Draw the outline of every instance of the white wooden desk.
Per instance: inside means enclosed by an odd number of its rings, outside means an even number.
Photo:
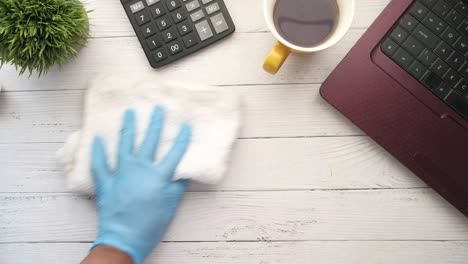
[[[186,197],[175,222],[157,251],[148,262],[160,264],[203,263],[268,263],[391,264],[395,263],[414,264],[468,263],[468,220],[323,101],[318,95],[319,86],[390,0],[357,0],[357,13],[352,29],[340,43],[327,51],[307,56],[292,55],[278,76],[270,76],[261,70],[262,61],[275,41],[263,21],[261,0],[226,0],[238,29],[231,38],[157,72],[167,78],[183,78],[235,91],[245,97],[245,122],[229,175],[223,183],[213,187],[194,185]],[[79,128],[85,82],[94,75],[103,72],[152,72],[119,2],[115,0],[87,0],[91,12],[92,38],[76,59],[63,66],[62,71],[54,69],[44,79],[18,77],[13,68],[8,66],[0,70],[0,77],[5,90],[0,96],[0,264],[19,263],[77,263],[84,256],[96,235],[94,200],[66,193],[61,170],[54,162],[54,154],[69,133]]]

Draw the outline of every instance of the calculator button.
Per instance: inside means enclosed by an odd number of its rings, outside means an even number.
[[[178,0],[168,0],[166,3],[167,6],[170,11],[172,11],[180,7],[181,5],[180,1]]]
[[[171,14],[172,18],[175,23],[178,23],[186,19],[186,14],[185,16],[184,10],[183,12],[181,8],[180,10]]]
[[[157,30],[155,25],[152,23],[150,23],[141,28],[143,34],[145,38],[147,38],[155,34]]]
[[[178,30],[181,36],[183,36],[191,32],[192,30],[192,29],[189,22],[184,22],[180,24],[177,27]]]
[[[195,12],[190,15],[191,16],[191,20],[194,22],[195,22],[205,17],[205,15],[203,11],[201,10],[199,10]]]
[[[216,2],[212,4],[207,7],[206,6],[206,10],[208,14],[208,15],[212,14],[220,10],[219,4]]]
[[[158,25],[159,30],[161,30],[161,31],[171,26],[171,24],[167,16],[164,17],[158,20],[156,20],[156,24]]]
[[[143,10],[135,15],[135,19],[136,19],[138,25],[140,26],[150,21],[150,16],[147,10]]]
[[[159,2],[161,1],[159,0],[146,0],[147,5],[150,6]]]
[[[159,62],[167,58],[168,56],[166,50],[164,48],[160,48],[162,49],[156,50],[153,54],[154,59],[155,57],[156,62]]]
[[[189,48],[197,44],[198,42],[194,33],[192,33],[183,38],[183,41],[186,48]]]
[[[195,1],[192,1],[186,4],[186,8],[188,12],[190,12],[200,7],[200,4],[198,0],[193,0]]]
[[[204,4],[207,4],[213,1],[214,0],[202,0],[203,5]]]
[[[162,44],[158,37],[156,36],[152,37],[147,40],[148,45],[151,51],[152,50],[153,50],[161,46],[162,46]]]
[[[142,10],[144,9],[144,5],[142,1],[140,1],[134,4],[130,5],[131,12],[133,13],[137,13],[137,12]]]
[[[175,39],[177,38],[177,34],[175,30],[175,28],[170,28],[172,29],[169,29],[163,32],[162,33],[163,38],[166,43],[170,42]]]
[[[212,23],[216,33],[219,34],[227,30],[228,30],[228,26],[224,17],[222,13],[220,13],[216,15],[211,17],[210,19]]]
[[[177,40],[172,43],[168,45],[168,48],[171,55],[174,55],[182,51],[182,47],[180,42],[181,41]]]
[[[212,37],[213,35],[213,34],[207,20],[205,20],[201,22],[196,24],[195,26],[199,36],[202,41],[203,41]]]
[[[153,18],[157,18],[165,14],[166,14],[166,12],[162,4],[160,3],[157,4],[153,6],[155,7],[151,7],[151,11]]]

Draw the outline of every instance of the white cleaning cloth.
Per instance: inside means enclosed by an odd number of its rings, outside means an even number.
[[[100,77],[92,81],[86,96],[82,130],[70,135],[64,146],[57,153],[58,161],[63,164],[69,189],[74,192],[89,194],[93,193],[93,184],[90,166],[92,141],[97,134],[104,139],[111,169],[115,167],[119,136],[123,114],[126,109],[135,109],[137,116],[137,130],[136,147],[142,141],[152,113],[156,105],[162,106],[165,110],[165,121],[156,161],[164,157],[171,146],[182,123],[187,121],[192,127],[192,139],[187,152],[176,172],[174,179],[191,179],[204,183],[212,184],[218,182],[226,172],[231,151],[239,132],[241,114],[239,97],[235,94],[220,87],[206,87],[188,84],[164,83],[154,75],[144,76],[123,76],[109,75]]]

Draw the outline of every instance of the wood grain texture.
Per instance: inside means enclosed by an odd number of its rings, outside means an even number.
[[[209,241],[332,240],[468,240],[468,220],[429,189],[407,190],[339,191],[297,191],[241,192],[218,192],[188,193],[183,202],[172,226],[165,237],[165,241]],[[90,198],[64,194],[0,194],[0,225],[2,229],[0,243],[13,242],[34,242],[61,241],[74,242],[93,241],[95,237],[96,220],[94,201]]]
[[[199,184],[192,184],[191,191],[200,191],[223,190],[227,191],[238,190],[298,190],[323,189],[408,188],[426,187],[426,185],[409,171],[397,162],[378,146],[365,137],[349,137],[343,138],[332,137],[326,138],[245,139],[239,141],[235,149],[231,165],[231,170],[226,176],[224,181],[215,186],[207,186]],[[0,168],[2,168],[2,184],[0,184],[0,192],[66,192],[64,178],[62,170],[55,160],[55,152],[62,144],[45,143],[43,144],[0,144]]]
[[[153,73],[164,79],[184,79],[191,82],[215,85],[238,92],[245,100],[245,123],[232,162],[231,170],[223,182],[215,186],[192,185],[174,224],[161,245],[147,263],[164,264],[239,263],[272,264],[286,263],[353,264],[369,263],[388,264],[468,264],[468,220],[380,148],[321,99],[317,89],[390,0],[356,0],[356,15],[352,28],[341,42],[332,48],[316,54],[291,56],[278,76],[271,76],[263,72],[261,64],[275,41],[263,19],[261,0],[225,0],[237,26],[237,32],[223,42],[160,70],[151,69],[119,2],[112,0],[86,0],[91,12],[91,39],[76,59],[67,62],[61,69],[55,68],[44,78],[18,76],[14,69],[6,64],[0,71],[0,78],[5,90],[0,97],[0,263],[10,264],[43,263],[77,263],[87,251],[95,235],[96,216],[93,198],[66,194],[61,171],[54,160],[54,153],[69,133],[80,127],[83,95],[88,80],[99,73]]]
[[[231,90],[243,97],[243,126],[240,137],[245,138],[332,136],[350,136],[363,135],[363,132],[355,127],[322,99],[319,94],[319,85],[300,85],[233,86],[218,88]],[[53,142],[63,142],[69,134],[79,129],[81,124],[82,105],[84,91],[39,91],[37,92],[21,92],[5,93],[0,96],[0,121],[2,128],[0,132],[0,143]]]
[[[468,242],[464,241],[451,242],[399,241],[391,241],[387,242],[379,241],[308,241],[306,242],[222,242],[216,243],[208,242],[164,243],[160,244],[156,252],[151,255],[145,264],[285,264],[289,263],[304,264],[316,263],[321,264],[361,264],[365,263],[380,264],[413,264],[417,263],[432,264],[464,264],[468,262]],[[53,264],[78,263],[87,253],[92,244],[86,243],[57,243],[45,244],[0,244],[0,261],[4,264],[20,264],[43,263]],[[18,249],[22,250],[21,257],[18,257]]]

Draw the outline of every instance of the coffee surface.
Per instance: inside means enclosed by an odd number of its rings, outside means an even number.
[[[276,6],[274,13],[274,19],[275,25],[280,35],[288,41],[298,46],[306,48],[316,46],[328,38],[334,29],[339,15],[339,11],[336,0],[278,0]]]

